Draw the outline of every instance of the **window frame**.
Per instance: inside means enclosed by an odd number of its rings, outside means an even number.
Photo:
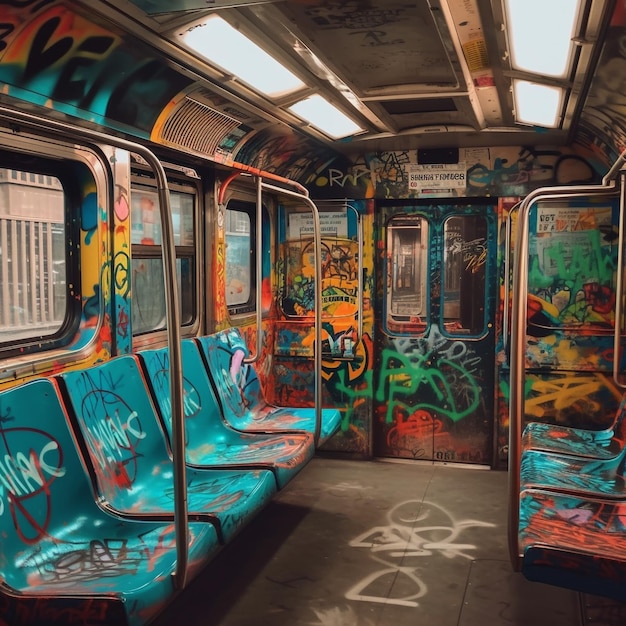
[[[194,199],[193,212],[193,244],[175,244],[175,253],[176,261],[188,259],[190,264],[192,292],[190,296],[190,317],[187,322],[183,321],[184,308],[183,300],[187,294],[180,292],[181,337],[195,336],[200,328],[203,313],[200,301],[200,288],[203,272],[200,252],[202,244],[202,231],[200,227],[200,214],[203,201],[203,192],[200,177],[193,170],[163,163],[167,175],[169,191],[192,195]],[[138,187],[157,195],[156,182],[151,170],[136,161],[132,161],[130,183],[131,218],[131,234],[133,221],[132,198]],[[139,259],[158,260],[163,264],[162,243],[156,244],[131,243],[131,256],[130,263],[131,275],[132,301],[135,302],[136,292],[133,282],[133,262]],[[149,345],[153,345],[162,339],[165,341],[167,330],[166,326],[145,330],[135,335],[131,304],[131,321],[132,343],[135,350]],[[160,219],[160,211],[157,207],[158,218]]]
[[[417,335],[423,335],[428,331],[432,314],[431,307],[431,286],[430,277],[431,273],[430,236],[433,226],[431,222],[424,214],[413,214],[399,213],[390,217],[385,226],[386,250],[384,281],[384,312],[383,321],[385,332],[391,335],[401,336],[406,334]],[[421,259],[419,263],[419,273],[416,277],[419,283],[421,309],[419,314],[412,315],[408,314],[393,313],[391,309],[391,302],[393,295],[394,266],[393,265],[394,238],[395,231],[402,229],[416,229],[419,228],[420,236]],[[394,226],[394,222],[399,223]]]
[[[224,243],[225,247],[224,262],[224,285],[225,289],[224,300],[229,316],[234,317],[239,317],[248,316],[256,314],[257,271],[262,271],[262,268],[256,268],[256,261],[257,231],[258,226],[256,216],[257,207],[255,202],[250,201],[237,197],[233,197],[228,200],[224,210]],[[228,304],[226,291],[227,287],[226,278],[228,270],[228,263],[227,238],[228,234],[227,225],[227,213],[229,210],[242,212],[248,215],[250,222],[250,230],[249,234],[250,242],[250,248],[248,257],[250,261],[250,280],[249,284],[250,288],[248,298],[244,303]],[[263,206],[263,213],[269,217],[269,213],[264,203]]]
[[[488,238],[489,224],[487,216],[474,213],[450,213],[444,217],[441,223],[441,231],[443,250],[441,261],[441,286],[440,323],[442,332],[445,336],[477,339],[486,335],[488,331],[488,321],[486,313],[488,305],[488,295],[487,278],[490,274],[492,261],[488,253]],[[474,272],[471,267],[466,266],[456,277],[459,281],[458,288],[458,315],[446,317],[447,294],[450,293],[448,280],[450,264],[448,256],[451,248],[449,240],[454,238],[461,243],[462,248],[460,252],[467,255],[477,251],[481,254],[473,259],[482,276],[482,288],[468,284],[463,278],[470,278]],[[484,232],[483,249],[473,250],[469,249],[465,250],[469,244],[476,244],[476,238],[468,241],[465,236],[469,229],[479,230],[478,224],[481,220]],[[482,315],[482,325],[480,329],[466,327],[464,322],[468,319],[474,319],[478,315]],[[453,232],[448,236],[447,225],[455,220],[459,220],[458,236]],[[474,224],[463,222],[468,218],[473,220]],[[470,294],[472,298],[466,298],[466,294]]]
[[[66,306],[62,322],[54,333],[35,334],[16,340],[0,341],[0,357],[4,359],[20,356],[40,353],[44,359],[51,352],[68,346],[74,341],[81,324],[82,313],[81,260],[80,248],[81,234],[81,220],[71,216],[80,216],[83,193],[77,180],[68,164],[88,170],[97,185],[102,182],[94,170],[93,154],[88,147],[50,143],[46,152],[41,151],[41,138],[16,138],[14,142],[3,136],[4,144],[0,150],[0,168],[21,173],[23,176],[7,178],[7,183],[31,185],[30,179],[37,176],[54,177],[59,181],[63,195],[63,219],[62,226],[65,235],[64,242],[65,287],[63,293]]]
[[[529,272],[533,271],[533,265],[537,264],[545,279],[553,280],[555,273],[546,261],[545,247],[561,247],[559,259],[567,265],[567,271],[571,270],[569,251],[581,248],[580,243],[573,244],[572,240],[579,239],[594,253],[588,258],[601,266],[610,259],[617,257],[617,242],[608,239],[603,243],[604,237],[603,230],[610,234],[619,225],[619,213],[618,198],[600,197],[592,195],[569,202],[565,200],[541,200],[532,204],[530,211],[529,243],[527,249]],[[535,322],[528,323],[536,328],[552,333],[564,332],[569,333],[577,333],[583,330],[586,336],[610,336],[615,334],[615,319],[611,320],[609,328],[597,320],[590,321],[586,319],[575,321],[571,320],[579,315],[585,316],[586,305],[580,312],[575,312],[577,300],[575,288],[569,297],[569,303],[564,309],[573,309],[574,313],[569,320],[554,323],[554,319],[545,318],[541,327]],[[568,222],[574,213],[581,217],[590,212],[594,212],[594,220],[598,220],[596,226],[572,230],[568,227],[552,231],[551,224],[542,224],[542,216],[552,215]],[[598,280],[596,287],[600,295],[604,289],[615,292],[617,284],[617,269],[613,269],[610,281]],[[540,292],[544,290],[530,277],[528,283],[529,298],[544,297]],[[564,291],[570,291],[572,286],[564,284]],[[604,254],[604,258],[596,256],[597,252]],[[558,215],[561,210],[565,213],[564,217]],[[598,246],[593,245],[597,236]],[[557,306],[560,315],[562,310]],[[606,219],[602,221],[602,213]]]

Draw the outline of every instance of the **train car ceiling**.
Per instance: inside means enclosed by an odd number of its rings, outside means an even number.
[[[528,37],[514,38],[512,26],[520,12],[512,0],[329,0],[325,1],[149,0],[35,1],[3,6],[0,42],[0,77],[3,101],[24,100],[57,115],[179,149],[223,164],[264,169],[308,183],[329,162],[371,162],[378,155],[396,151],[451,150],[450,163],[458,149],[534,146],[568,147],[589,160],[599,172],[605,171],[625,146],[626,123],[619,113],[626,100],[626,82],[622,80],[624,57],[620,45],[625,22],[623,1],[587,0],[556,3],[558,15],[535,16],[531,44],[538,59],[554,57],[555,23],[566,22],[564,66],[555,73],[541,72],[524,63],[523,52],[510,45]],[[206,22],[218,18],[251,40],[299,80],[294,88],[267,95],[212,57],[194,49],[192,39],[212,38]],[[322,130],[318,122],[307,122],[298,106],[312,98],[321,98],[351,122],[350,134]],[[534,102],[553,99],[556,109],[536,122],[517,96],[529,88]],[[241,56],[243,48],[231,38],[230,58]],[[521,16],[534,10],[522,2]],[[245,65],[252,64],[256,55],[248,53]]]

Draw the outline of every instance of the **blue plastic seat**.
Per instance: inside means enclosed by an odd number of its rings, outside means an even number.
[[[124,355],[86,369],[59,374],[73,409],[77,426],[82,433],[100,494],[109,507],[121,515],[135,519],[168,520],[174,517],[174,468],[166,437],[155,411],[136,356]],[[186,468],[189,519],[197,521],[208,521],[216,525],[221,542],[227,542],[265,506],[277,490],[273,473],[268,470],[200,469]]]
[[[527,448],[522,450],[520,462],[520,480],[521,488],[538,488],[616,498],[625,497],[624,468],[626,461],[626,419],[626,400],[622,399],[616,415],[613,435],[607,446],[593,441],[580,442],[572,433],[568,437],[558,438],[549,450],[544,449],[551,443],[548,438],[545,446],[538,448]]]
[[[99,623],[138,625],[147,623],[176,595],[172,576],[176,562],[175,535],[173,523],[130,521],[113,517],[97,505],[90,478],[79,454],[54,379],[39,379],[0,393],[0,474],[2,505],[0,520],[0,613],[3,623],[19,626],[38,624]],[[189,528],[189,573],[192,578],[220,548],[215,528],[211,524],[190,523]]]
[[[586,494],[616,498],[626,497],[626,489],[624,479],[624,465],[626,461],[626,448],[622,447],[622,452],[613,458],[609,459],[574,457],[554,453],[550,454],[537,450],[525,450],[521,456],[520,477],[521,489],[537,488]]]
[[[189,465],[195,467],[213,467],[266,468],[274,472],[278,488],[282,488],[302,469],[315,453],[313,435],[305,433],[247,434],[238,431],[227,425],[222,416],[221,409],[215,397],[210,380],[197,346],[193,339],[182,340],[182,359],[184,404],[186,435],[186,460]],[[170,394],[169,353],[167,348],[143,351],[139,354],[170,439],[172,432]]]
[[[596,431],[578,428],[573,428],[539,422],[530,422],[525,428],[522,435],[522,451],[529,450],[537,450],[548,453],[556,453],[581,457],[596,458],[610,460],[620,456],[626,440],[625,424],[626,410],[626,395],[624,395],[617,410],[613,424],[608,428]]]
[[[233,428],[247,432],[289,431],[315,433],[315,409],[307,407],[278,407],[267,403],[253,364],[247,364],[243,361],[249,354],[247,346],[238,329],[231,328],[212,335],[199,337],[198,342],[223,410],[224,417]],[[341,413],[338,409],[323,408],[321,430],[318,445],[323,445],[338,430],[341,423]]]
[[[522,556],[522,572],[526,578],[586,593],[605,596],[626,602],[626,500],[619,501],[554,493],[533,489],[521,491],[520,505],[519,545]]]

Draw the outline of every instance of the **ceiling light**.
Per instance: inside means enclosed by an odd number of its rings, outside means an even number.
[[[514,69],[555,77],[565,77],[570,70],[574,47],[572,40],[575,34],[576,20],[579,12],[580,0],[504,0],[508,35],[511,52],[511,61]]]
[[[304,83],[290,71],[256,44],[220,17],[213,16],[185,32],[183,38],[185,44],[208,60],[265,95],[275,97],[290,93],[305,87]]]
[[[563,88],[555,87],[519,80],[513,80],[513,90],[515,103],[516,119],[519,122],[538,126],[554,128],[558,125],[558,115],[562,105],[563,95]]]
[[[294,113],[331,137],[337,139],[352,135],[362,130],[356,123],[320,95],[314,95],[292,105],[289,109]]]

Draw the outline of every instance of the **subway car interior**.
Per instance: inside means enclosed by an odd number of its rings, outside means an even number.
[[[624,246],[626,190],[626,0],[0,0],[0,626],[376,626],[430,624],[437,626],[623,626],[626,620],[626,299]]]

